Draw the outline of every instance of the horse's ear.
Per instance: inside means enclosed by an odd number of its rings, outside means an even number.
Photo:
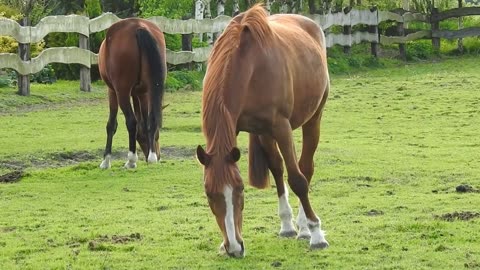
[[[197,157],[198,159],[201,164],[207,167],[210,162],[210,157],[200,145],[199,144],[196,151]]]
[[[239,149],[237,147],[233,147],[230,153],[229,158],[231,161],[236,162],[240,159],[241,154]]]
[[[252,44],[252,35],[250,30],[248,26],[244,26],[241,32],[240,37],[239,49],[241,54],[242,54],[248,51]]]

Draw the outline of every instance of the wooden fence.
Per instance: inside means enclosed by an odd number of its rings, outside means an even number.
[[[374,9],[368,10],[354,10],[346,9],[342,12],[323,15],[306,15],[322,27],[326,33],[327,48],[336,45],[344,46],[346,54],[350,51],[350,46],[363,42],[371,43],[373,56],[378,56],[379,45],[387,45],[398,44],[401,56],[405,59],[405,42],[421,39],[432,39],[433,48],[438,49],[440,45],[440,38],[453,39],[480,35],[480,27],[470,28],[454,31],[439,30],[439,22],[448,18],[475,15],[480,15],[480,7],[468,7],[439,12],[435,9],[431,16],[423,14],[406,12],[396,13]],[[88,92],[90,88],[90,66],[97,64],[97,55],[88,49],[88,38],[90,34],[105,30],[120,19],[112,13],[106,13],[98,17],[91,19],[80,15],[53,16],[45,17],[35,26],[23,26],[12,20],[0,17],[0,36],[10,36],[14,38],[21,44],[40,42],[47,34],[55,32],[63,32],[78,33],[80,37],[79,47],[61,47],[44,49],[37,57],[30,59],[29,55],[5,54],[0,54],[0,69],[7,68],[13,69],[24,75],[37,73],[49,63],[82,64],[81,77],[81,89]],[[174,34],[193,34],[222,32],[232,18],[222,15],[213,19],[193,20],[177,20],[160,17],[148,18],[158,25],[164,32]],[[195,48],[191,51],[167,51],[167,62],[174,65],[193,62],[205,62],[211,50],[211,46],[200,48]],[[397,36],[385,36],[379,34],[378,24],[387,21],[397,22]],[[422,22],[431,25],[431,30],[425,30],[405,35],[404,24],[413,21]],[[352,27],[358,25],[368,25],[368,31],[352,31]],[[329,29],[335,25],[343,27],[342,33],[334,33]]]

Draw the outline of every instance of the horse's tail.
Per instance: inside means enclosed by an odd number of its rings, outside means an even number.
[[[251,186],[261,189],[268,187],[269,182],[268,163],[267,156],[264,149],[262,147],[259,136],[254,134],[250,134],[249,137],[249,182]]]
[[[246,32],[246,29],[251,34],[253,39],[257,41],[262,48],[267,47],[271,41],[273,36],[273,32],[268,22],[268,14],[262,4],[257,4],[253,6],[253,7],[246,11],[240,23],[242,27],[242,33]]]
[[[144,28],[139,28],[136,32],[137,43],[141,54],[146,54],[141,59],[147,59],[150,73],[151,91],[151,112],[149,118],[148,124],[150,128],[156,128],[155,125],[162,127],[162,110],[161,105],[163,101],[164,89],[164,83],[166,72],[162,63],[163,59],[161,57],[160,51],[156,41],[150,33],[149,31]]]

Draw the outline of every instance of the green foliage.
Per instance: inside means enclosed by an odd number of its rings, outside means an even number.
[[[30,76],[30,80],[31,82],[42,83],[50,84],[56,82],[57,78],[56,77],[55,72],[51,64],[50,64],[46,66],[39,72],[31,75]]]
[[[421,40],[413,42],[408,42],[406,46],[407,58],[407,60],[423,60],[431,58],[434,55],[432,46],[432,42],[429,40]]]
[[[168,18],[177,19],[181,19],[185,16],[193,17],[193,12],[194,6],[192,0],[164,0],[160,1],[154,0],[144,0],[139,2],[141,17],[147,18],[154,16],[163,16]]]
[[[190,71],[179,70],[177,71],[169,71],[167,77],[166,83],[166,87],[167,91],[174,92],[181,89],[185,89],[200,90],[202,85],[203,78],[204,72]]]

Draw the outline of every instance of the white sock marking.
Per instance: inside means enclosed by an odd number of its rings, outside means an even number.
[[[100,168],[103,169],[107,169],[111,167],[111,156],[109,153],[108,156],[107,154],[102,162],[101,161]]]
[[[320,219],[317,220],[319,220],[318,222],[314,222],[308,219],[307,220],[308,228],[309,228],[311,235],[310,244],[311,246],[316,244],[325,243],[329,244],[328,243],[325,238],[325,233],[324,231],[320,229],[321,223]]]
[[[156,153],[151,150],[150,150],[148,158],[148,163],[157,163],[157,157]]]
[[[295,230],[294,226],[292,222],[292,209],[288,201],[288,197],[289,195],[287,186],[285,186],[285,193],[280,197],[279,198],[279,204],[278,213],[281,220],[281,225],[280,234],[284,233],[288,233],[295,232]]]
[[[127,161],[124,166],[126,168],[136,168],[136,163],[138,159],[137,153],[132,153],[134,152],[129,151],[127,157]]]
[[[241,257],[241,246],[238,242],[236,238],[234,217],[233,196],[233,190],[231,186],[227,185],[224,190],[224,194],[226,206],[225,225],[226,230],[229,243],[228,253],[232,254],[237,257]]]
[[[303,207],[301,203],[299,203],[299,210],[296,222],[298,227],[299,232],[298,234],[298,238],[310,238],[310,232],[308,228],[306,215],[305,214]]]

